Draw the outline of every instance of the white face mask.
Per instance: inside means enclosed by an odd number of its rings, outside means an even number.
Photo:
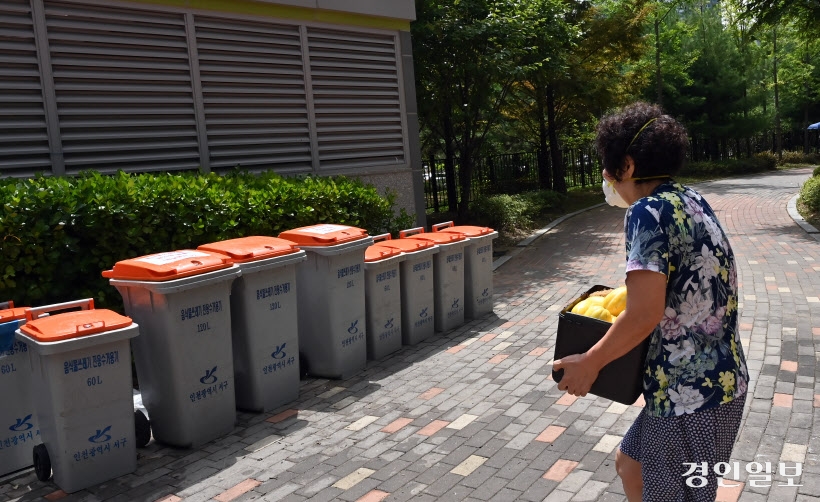
[[[612,206],[623,208],[627,208],[630,206],[618,193],[615,189],[613,184],[605,179],[604,179],[602,184],[602,188],[604,193],[606,202]]]

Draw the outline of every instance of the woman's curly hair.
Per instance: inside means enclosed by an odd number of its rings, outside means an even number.
[[[683,166],[689,142],[685,127],[669,115],[665,115],[659,106],[643,102],[636,102],[600,119],[596,129],[595,147],[608,174],[621,182],[627,155],[631,156],[635,165],[634,178],[653,177],[665,175],[674,176]]]

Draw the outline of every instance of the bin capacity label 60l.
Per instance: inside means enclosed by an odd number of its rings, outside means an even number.
[[[356,264],[337,269],[337,279],[343,279],[347,278],[346,283],[346,289],[353,288],[356,286],[356,282],[355,278],[361,271],[361,263]]]
[[[7,350],[0,351],[0,376],[5,375],[10,375],[17,372],[17,366],[15,363],[16,358],[12,359],[16,354],[20,354],[28,352],[28,348],[26,344],[18,341],[15,341],[7,346]]]

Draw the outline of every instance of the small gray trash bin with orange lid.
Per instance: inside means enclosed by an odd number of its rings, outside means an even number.
[[[414,345],[428,338],[434,334],[434,315],[435,311],[434,298],[433,255],[439,252],[439,247],[431,241],[419,239],[396,239],[389,238],[379,242],[379,246],[392,247],[403,252],[405,258],[400,262],[402,341],[403,345]],[[399,237],[406,235],[403,230]]]
[[[493,311],[493,245],[492,241],[498,237],[498,232],[488,227],[472,226],[454,226],[452,221],[431,226],[434,232],[453,232],[463,234],[470,239],[469,243],[465,248],[465,275],[464,279],[465,295],[465,319],[471,320]]]
[[[365,249],[365,280],[367,344],[368,359],[378,360],[400,349],[402,345],[402,318],[400,265],[404,258],[402,251],[393,247],[382,245],[381,241],[385,241],[390,238],[390,233],[373,237],[374,244]]]
[[[15,331],[26,322],[27,307],[15,307],[12,301],[1,304],[0,317],[0,395],[4,396],[3,404],[0,408],[0,476],[28,467],[32,466],[32,447],[41,442],[39,425],[35,416],[33,396],[31,389],[32,372],[27,343],[15,339]]]
[[[150,255],[117,262],[112,269],[102,273],[121,294],[127,314],[141,326],[141,336],[131,341],[142,400],[150,419],[155,439],[169,445],[181,447],[195,447],[232,432],[236,421],[235,388],[232,351],[230,294],[232,283],[241,271],[227,255],[197,250],[181,250]]]
[[[239,266],[241,274],[231,285],[231,327],[235,382],[236,404],[239,409],[260,412],[268,411],[298,399],[300,387],[297,303],[296,266],[307,258],[294,242],[268,236],[251,236],[201,245],[198,249],[227,255]]]
[[[92,298],[30,309],[26,314],[27,322],[16,331],[17,338],[27,344],[32,370],[32,391],[43,444],[34,447],[33,459],[37,478],[47,480],[53,468],[54,483],[68,494],[134,472],[137,467],[137,438],[146,431],[135,432],[135,426],[148,426],[146,422],[136,423],[132,395],[131,355],[128,341],[139,336],[139,326],[129,318],[109,310],[95,309]],[[82,309],[58,313],[54,312],[76,308]]]
[[[451,232],[426,233],[422,227],[401,231],[402,239],[420,239],[430,242],[439,246],[439,252],[434,255],[433,260],[434,290],[434,319],[435,331],[442,332],[456,328],[464,323],[464,249],[469,243],[469,239],[463,234]]]
[[[299,338],[300,353],[304,356],[302,372],[325,378],[346,378],[365,368],[367,359],[366,340],[364,261],[365,249],[374,242],[365,230],[351,226],[330,224],[320,224],[283,231],[278,237],[297,243],[306,253],[308,259],[297,266],[297,283]]]

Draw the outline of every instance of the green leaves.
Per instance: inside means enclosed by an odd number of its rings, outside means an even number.
[[[413,226],[413,219],[402,212],[394,214],[394,195],[380,196],[375,188],[353,179],[320,177],[284,178],[272,173],[254,174],[234,172],[228,175],[184,173],[178,174],[128,174],[121,172],[108,177],[92,171],[74,177],[40,177],[26,180],[0,179],[0,297],[24,306],[34,306],[92,296],[99,306],[121,310],[121,298],[100,274],[120,260],[158,252],[195,247],[201,244],[250,235],[276,235],[288,229],[320,223],[346,224],[363,228],[374,235]]]

